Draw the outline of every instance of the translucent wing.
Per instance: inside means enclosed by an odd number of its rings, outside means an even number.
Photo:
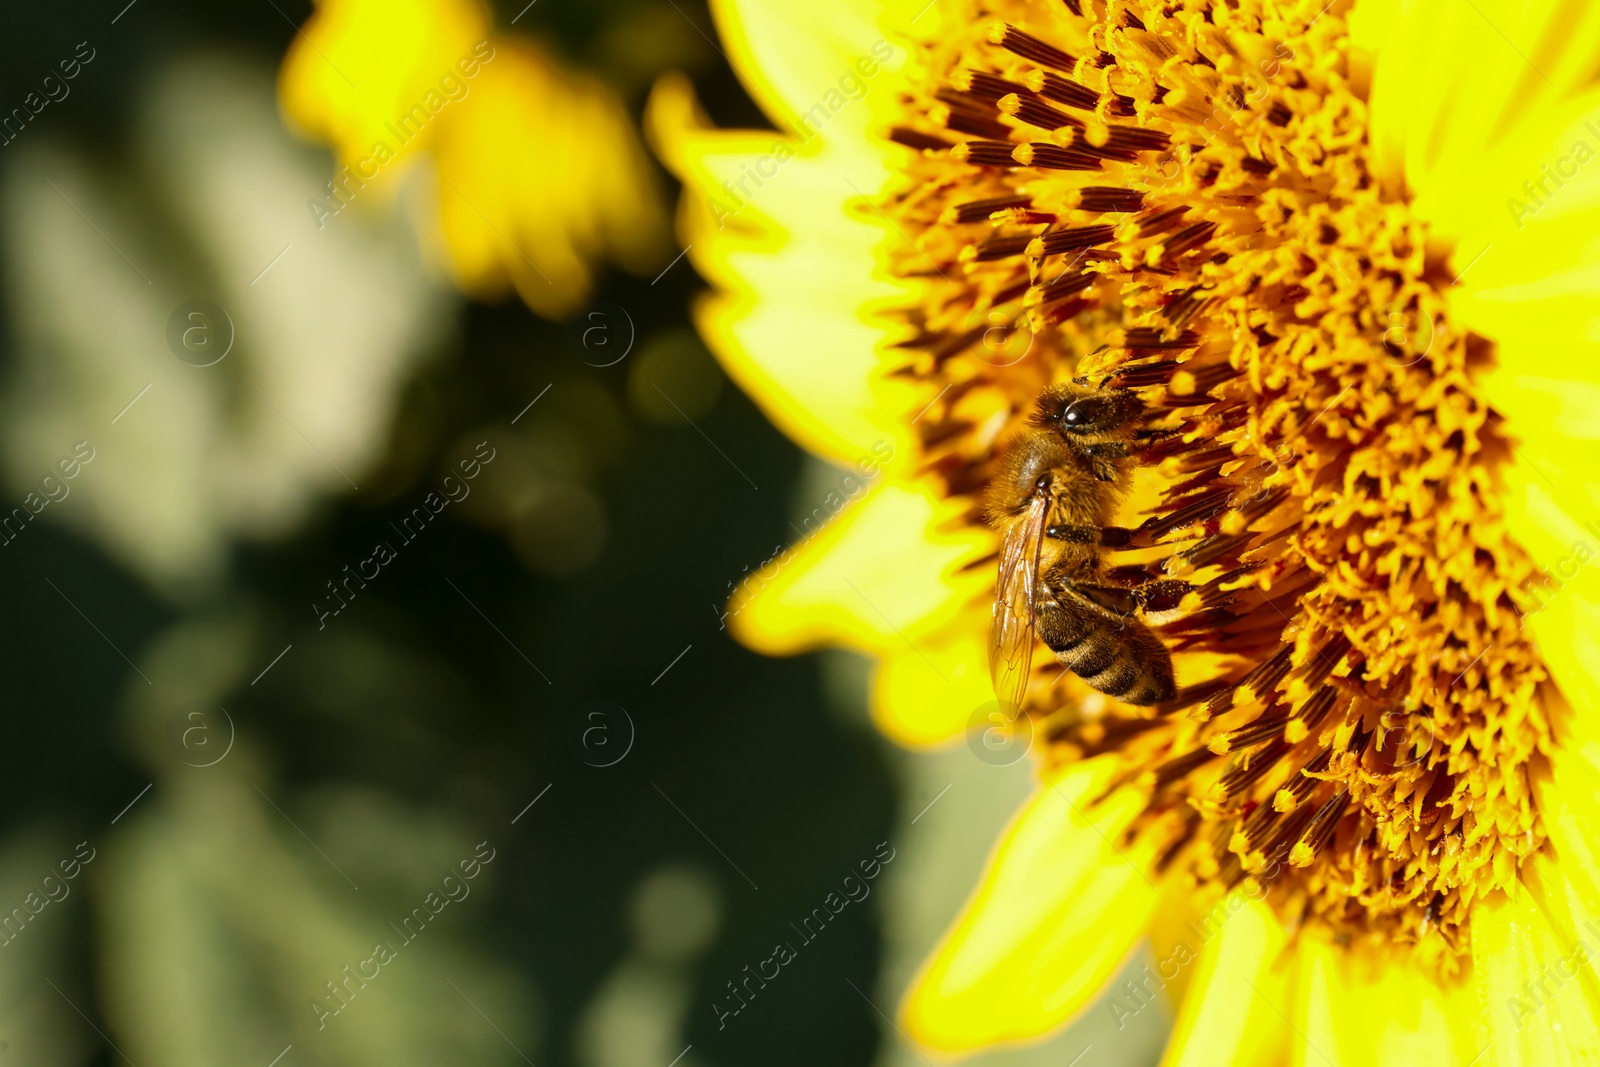
[[[997,697],[1006,715],[1013,718],[1020,713],[1030,672],[1036,625],[1034,600],[1049,501],[1043,493],[1033,498],[1023,515],[1008,528],[1001,548],[989,648],[991,677]]]

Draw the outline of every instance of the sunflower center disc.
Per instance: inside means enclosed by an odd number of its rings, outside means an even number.
[[[1369,166],[1364,78],[1341,19],[1321,5],[1251,2],[950,2],[949,32],[921,51],[922,87],[891,136],[905,147],[902,183],[885,208],[911,240],[892,251],[894,270],[926,287],[909,320],[902,369],[939,398],[917,425],[929,468],[980,517],[979,500],[1003,441],[1048,385],[1078,375],[1137,390],[1164,436],[1129,462],[1124,524],[1139,527],[1152,547],[1107,557],[1131,582],[1142,574],[1191,583],[1181,608],[1157,627],[1184,687],[1175,702],[1146,709],[1119,705],[1054,670],[1035,669],[1027,705],[1054,761],[1118,752],[1147,800],[1130,833],[1153,845],[1161,870],[1223,888],[1256,876],[1289,925],[1325,924],[1341,939],[1410,943],[1444,971],[1454,970],[1473,898],[1514,883],[1519,862],[1543,842],[1527,778],[1548,743],[1546,672],[1521,624],[1535,568],[1504,530],[1495,479],[1512,446],[1473,384],[1493,356],[1489,343],[1452,325],[1441,293],[1453,282],[1399,189],[1383,189]]]

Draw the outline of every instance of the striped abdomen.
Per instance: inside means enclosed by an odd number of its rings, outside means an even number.
[[[1158,638],[1134,614],[1116,614],[1073,594],[1068,588],[1036,606],[1039,636],[1056,653],[1058,660],[1096,690],[1132,705],[1150,705],[1173,699],[1176,692],[1170,654]]]

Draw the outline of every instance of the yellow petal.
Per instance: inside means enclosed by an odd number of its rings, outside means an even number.
[[[1490,1038],[1487,1045],[1498,1067],[1532,1067],[1544,1064],[1600,1064],[1600,1029],[1595,1021],[1599,1007],[1581,976],[1600,943],[1593,939],[1574,946],[1558,935],[1531,892],[1511,897],[1498,893],[1472,911],[1472,962]]]
[[[979,573],[955,574],[957,567],[988,549],[992,541],[988,533],[964,528],[953,534],[938,529],[952,518],[957,505],[938,499],[932,488],[921,484],[880,484],[844,510],[818,534],[793,549],[783,550],[755,570],[730,604],[729,628],[740,641],[767,654],[791,654],[824,645],[845,645],[872,653],[905,652],[918,655],[920,636],[953,623],[992,579]]]
[[[1333,1064],[1350,1067],[1406,1067],[1423,1062],[1470,1064],[1484,1047],[1485,1038],[1478,1024],[1476,992],[1470,981],[1463,978],[1441,980],[1400,958],[1378,959],[1367,953],[1353,953],[1309,936],[1301,944],[1299,1027],[1303,1040],[1297,1043],[1296,1065]]]
[[[846,201],[875,192],[888,174],[880,158],[869,168],[845,165],[817,139],[805,144],[773,134],[711,130],[684,79],[664,79],[653,93],[646,117],[653,143],[667,166],[685,183],[679,227],[691,261],[714,290],[695,310],[703,337],[736,382],[758,403],[777,427],[806,449],[840,463],[852,463],[882,441],[909,455],[908,416],[919,398],[911,385],[884,376],[897,363],[879,355],[880,347],[906,335],[905,325],[890,325],[879,310],[905,303],[908,291],[879,268],[886,226],[878,216],[852,217],[843,210]]]
[[[1091,809],[1085,806],[1104,786],[1114,764],[1098,760],[1076,766],[1040,791],[1020,812],[998,845],[976,893],[912,987],[902,1008],[905,1028],[912,1039],[935,1050],[958,1051],[1037,1038],[1062,1025],[1083,1008],[1115,972],[1146,925],[1160,895],[1147,878],[1112,842],[1141,805],[1138,797],[1124,792]]]
[[[916,648],[886,653],[874,679],[870,705],[875,725],[891,740],[906,747],[921,748],[941,744],[966,732],[974,715],[997,706],[987,663],[987,644],[981,614],[963,614],[953,626],[918,639]]]
[[[1358,41],[1372,43],[1374,22],[1384,21],[1371,92],[1369,136],[1375,149],[1375,167],[1389,184],[1402,172],[1406,187],[1420,199],[1468,191],[1504,137],[1517,126],[1540,116],[1591,82],[1600,59],[1600,10],[1585,0],[1536,0],[1515,4],[1493,4],[1475,0],[1380,0],[1376,19],[1361,10],[1370,0],[1357,6]]]
[[[1586,946],[1585,957],[1600,957],[1600,850],[1594,842],[1595,827],[1600,825],[1600,744],[1590,739],[1573,739],[1552,752],[1550,774],[1534,774],[1532,785],[1548,844],[1523,864],[1522,881],[1548,919],[1562,944],[1576,951],[1580,943]],[[1591,999],[1600,1002],[1600,979],[1591,961],[1580,972]]]
[[[1162,1067],[1207,1067],[1224,1062],[1232,1067],[1275,1067],[1285,1062],[1292,1038],[1284,1013],[1292,1008],[1292,969],[1282,955],[1285,939],[1284,930],[1265,904],[1250,901],[1244,892],[1235,892],[1189,924],[1190,937],[1179,942],[1199,956],[1188,997],[1183,997]],[[1176,949],[1164,959],[1184,958]]]
[[[864,168],[882,169],[882,158],[870,136],[895,116],[899,109],[891,79],[908,58],[900,39],[916,17],[919,29],[931,29],[938,12],[918,17],[927,0],[896,0],[872,5],[855,0],[718,0],[711,5],[729,60],[757,103],[782,129],[804,136],[820,135],[830,146]]]
[[[1561,880],[1571,887],[1576,900],[1591,916],[1600,917],[1600,852],[1593,840],[1596,826],[1600,826],[1600,753],[1600,745],[1588,741],[1564,746],[1553,755],[1551,775],[1534,776],[1533,788],[1548,839],[1558,861]]]
[[[1600,454],[1600,418],[1592,402],[1600,398],[1600,380],[1582,374],[1570,373],[1554,359],[1529,353],[1529,346],[1508,344],[1504,363],[1483,379],[1484,394],[1506,421],[1503,427],[1518,448],[1514,458],[1531,484],[1539,485],[1559,498],[1566,509],[1574,515],[1593,514],[1584,498],[1593,483],[1591,461]],[[1572,356],[1600,355],[1600,345],[1573,341],[1568,349]]]
[[[324,210],[331,216],[348,202],[385,203],[409,158],[425,152],[436,165],[437,216],[430,205],[422,228],[458,284],[476,297],[495,297],[513,287],[534,311],[560,318],[578,309],[592,290],[594,261],[605,258],[640,272],[667,259],[666,223],[649,162],[621,103],[599,82],[562,69],[529,42],[491,37],[488,9],[474,0],[324,0],[291,46],[280,75],[281,104],[292,123],[334,147],[341,165]]]
[[[604,257],[640,272],[658,260],[663,267],[672,254],[666,250],[666,224],[648,162],[621,103],[598,81],[563,69],[526,41],[496,40],[465,98],[442,111],[435,146],[441,228],[452,271],[463,288],[478,297],[494,297],[513,286],[533,311],[559,318],[576,310],[592,289],[592,263]]]
[[[435,126],[424,100],[429,91],[440,97],[439,80],[449,74],[462,81],[457,61],[474,61],[474,47],[488,35],[488,12],[478,0],[323,0],[291,44],[280,73],[280,102],[288,118],[311,136],[334,145],[342,164],[353,167],[381,140],[401,156],[428,144]],[[390,123],[405,125],[406,141],[390,130]],[[422,108],[415,122],[406,125],[415,108]]]
[[[1499,1067],[1515,1067],[1554,1064],[1592,1065],[1600,1062],[1600,1028],[1596,1025],[1597,1005],[1576,976],[1589,956],[1579,956],[1580,948],[1562,943],[1530,893],[1522,891],[1513,900],[1500,893],[1475,908],[1472,917],[1472,954],[1493,1060]],[[1587,946],[1591,955],[1596,948],[1593,943]]]
[[[1572,320],[1593,321],[1595,306],[1574,299],[1595,289],[1600,243],[1600,86],[1531,116],[1473,164],[1471,182],[1442,183],[1417,198],[1412,208],[1429,223],[1431,237],[1458,244],[1451,265],[1463,284],[1450,294],[1455,319],[1498,340],[1558,340],[1572,335]],[[1576,335],[1597,340],[1592,331],[1579,330]]]

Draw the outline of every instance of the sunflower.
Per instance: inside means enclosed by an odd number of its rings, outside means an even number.
[[[421,226],[456,282],[474,298],[495,298],[513,288],[531,309],[548,317],[564,317],[585,302],[593,286],[593,262],[604,257],[641,272],[662,258],[665,228],[651,167],[622,104],[596,79],[562,68],[529,38],[495,35],[489,11],[480,0],[321,0],[285,57],[280,76],[281,105],[294,126],[335,148],[340,167],[322,195],[307,202],[319,229],[351,205],[393,196],[396,176],[422,156],[438,181],[437,205],[422,212]]]
[[[985,658],[1001,532],[985,522],[984,492],[1045,391],[1074,382],[1137,396],[1148,418],[1119,473],[1121,550],[1106,552],[1107,575],[1142,599],[1176,673],[1177,697],[1147,708],[1107,698],[1036,650],[1024,703],[1041,785],[998,843],[978,888],[904,1000],[903,1026],[920,1045],[952,1053],[1041,1037],[1081,1012],[1146,936],[1158,964],[1105,1001],[1116,1014],[1164,993],[1180,1002],[1167,1063],[1600,1063],[1600,851],[1591,845],[1600,762],[1600,576],[1593,464],[1600,446],[1600,5],[1433,0],[916,0],[901,2],[727,0],[713,4],[732,62],[780,132],[714,130],[681,80],[658,85],[649,116],[657,150],[684,182],[682,234],[712,291],[698,309],[700,329],[736,380],[800,443],[826,459],[852,464],[886,441],[895,457],[871,492],[730,605],[730,626],[747,644],[775,654],[838,643],[878,656],[873,713],[888,734],[911,745],[944,743],[994,707]]]

